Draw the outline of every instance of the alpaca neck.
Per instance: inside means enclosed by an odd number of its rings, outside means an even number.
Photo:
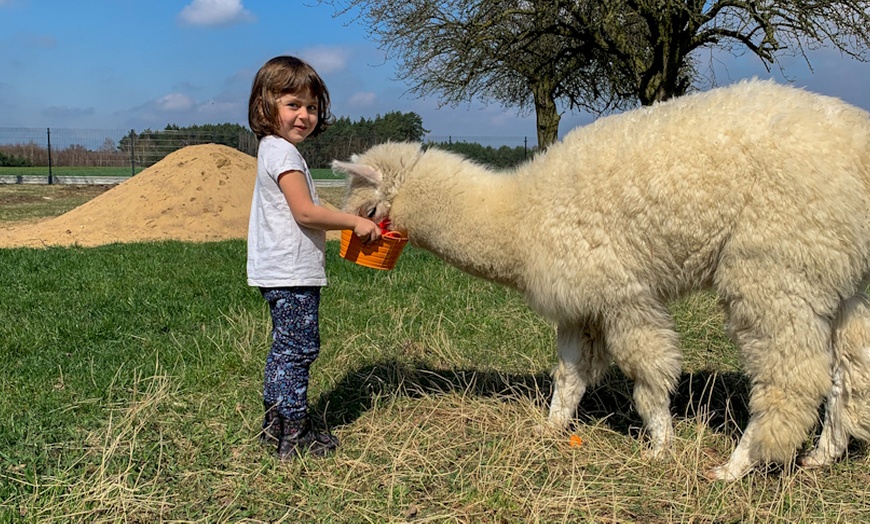
[[[493,173],[480,166],[443,152],[430,151],[419,161],[412,174],[404,182],[393,203],[391,216],[396,227],[407,231],[412,244],[431,252],[448,263],[470,274],[516,288],[521,288],[521,265],[523,260],[522,227],[522,195],[515,175]]]

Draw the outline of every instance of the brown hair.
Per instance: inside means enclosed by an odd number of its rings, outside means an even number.
[[[262,66],[255,76],[251,91],[248,114],[249,126],[258,139],[277,133],[279,128],[277,99],[286,94],[293,94],[306,91],[318,100],[318,122],[310,136],[314,137],[323,132],[332,122],[333,117],[330,111],[329,93],[323,81],[316,72],[307,62],[293,56],[279,56],[271,59]]]

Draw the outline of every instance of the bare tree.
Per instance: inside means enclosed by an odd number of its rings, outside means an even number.
[[[475,99],[493,102],[525,112],[536,111],[539,146],[546,147],[557,139],[561,108],[583,110],[597,114],[638,104],[647,105],[686,93],[699,79],[696,57],[699,49],[716,48],[735,53],[752,52],[768,67],[780,66],[779,57],[787,54],[803,56],[808,62],[807,51],[829,44],[856,59],[864,61],[870,42],[870,2],[849,0],[459,0],[317,0],[335,7],[337,15],[352,15],[367,26],[370,35],[398,64],[398,76],[419,96],[438,94],[444,104],[455,105]]]
[[[597,34],[602,47],[634,81],[634,91],[640,104],[647,105],[686,93],[698,79],[695,60],[700,49],[719,49],[736,54],[753,53],[769,71],[772,66],[782,68],[779,58],[785,56],[801,56],[811,66],[807,52],[828,45],[857,60],[866,61],[870,39],[870,2],[849,0],[717,0],[712,2],[701,0],[606,0],[633,25],[630,31],[623,30],[619,24],[603,24]],[[574,27],[597,22],[579,16],[567,27]],[[581,38],[586,30],[577,30]]]
[[[335,7],[342,14],[357,12],[358,19],[368,27],[370,36],[398,63],[398,77],[408,83],[411,92],[421,96],[437,93],[443,105],[456,105],[475,99],[517,109],[522,113],[536,112],[538,144],[545,147],[557,139],[562,108],[582,110],[596,114],[631,105],[634,101],[629,90],[615,88],[616,82],[600,82],[607,73],[601,68],[607,61],[596,54],[599,49],[564,28],[563,1],[531,0],[519,2],[512,0],[409,0],[401,3],[382,0],[319,0]]]

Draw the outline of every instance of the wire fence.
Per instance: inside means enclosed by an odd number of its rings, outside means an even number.
[[[142,131],[115,129],[45,128],[0,128],[0,183],[57,183],[60,177],[79,179],[83,173],[99,173],[105,176],[128,177],[156,163],[172,152],[191,145],[213,143],[226,145],[256,157],[257,141],[253,133],[246,129],[231,128],[205,132],[195,129]],[[489,147],[529,147],[527,137],[429,136],[424,141],[428,143],[444,143],[448,144],[471,143]],[[315,149],[312,160],[322,157],[334,158],[329,150],[317,155],[318,142],[305,145]]]
[[[104,129],[34,128],[0,128],[0,159],[5,167],[4,172],[8,175],[11,168],[19,167],[22,173],[33,174],[35,168],[44,168],[48,177],[65,168],[123,168],[117,174],[135,175],[137,171],[149,167],[174,151],[192,145],[208,143],[222,143],[249,154],[256,154],[256,140],[251,132],[235,132],[228,136],[224,134],[171,130],[155,132],[148,130],[138,133],[134,130]]]

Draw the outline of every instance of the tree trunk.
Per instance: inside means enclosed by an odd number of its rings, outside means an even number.
[[[685,94],[690,84],[682,76],[684,72],[684,62],[689,52],[689,43],[696,28],[690,24],[690,19],[683,7],[675,8],[671,6],[664,11],[647,11],[643,13],[649,27],[652,46],[652,62],[642,74],[639,92],[639,99],[642,105],[646,106]]]
[[[531,86],[534,95],[536,116],[538,146],[540,150],[544,150],[558,140],[559,125],[561,117],[558,111],[556,103],[553,95],[553,89],[547,85],[536,84]]]

